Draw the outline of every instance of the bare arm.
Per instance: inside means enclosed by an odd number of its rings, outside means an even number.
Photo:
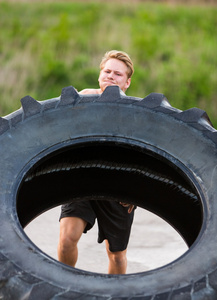
[[[101,89],[84,89],[80,91],[79,94],[101,94],[102,93]]]

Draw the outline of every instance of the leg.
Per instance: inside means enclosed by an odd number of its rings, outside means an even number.
[[[60,220],[60,232],[58,248],[58,257],[59,261],[74,267],[77,261],[78,255],[78,251],[77,244],[86,226],[87,222],[80,218],[74,217],[65,217]]]
[[[108,271],[109,274],[124,274],[126,273],[127,265],[127,258],[126,256],[127,250],[115,252],[111,252],[109,249],[109,244],[108,240],[105,240],[105,243],[108,256],[109,260],[109,264]]]

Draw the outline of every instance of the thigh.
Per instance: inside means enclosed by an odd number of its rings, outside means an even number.
[[[134,216],[134,210],[129,215],[128,208],[123,206],[117,202],[111,201],[99,201],[95,203],[96,208],[95,209],[97,217],[99,229],[98,242],[100,243],[104,240],[108,240],[109,244],[109,251],[114,252],[124,251],[127,247],[131,230],[131,228]]]
[[[62,204],[61,211],[60,220],[71,217],[78,218],[84,220],[86,223],[86,225],[83,231],[85,233],[92,228],[95,222],[96,216],[94,211],[90,203],[90,201],[81,201],[79,202],[73,202],[63,205]]]
[[[65,217],[60,220],[60,238],[63,239],[69,239],[74,241],[78,241],[80,238],[87,224],[88,223],[84,220],[80,218],[76,217]]]
[[[115,257],[118,258],[122,258],[126,257],[127,251],[127,249],[126,249],[122,251],[119,251],[113,252],[109,249],[111,248],[108,240],[105,240],[105,245],[107,253],[109,258]]]

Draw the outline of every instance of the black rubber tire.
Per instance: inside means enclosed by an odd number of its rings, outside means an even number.
[[[217,195],[216,190],[217,134],[205,112],[195,108],[183,112],[172,107],[162,94],[151,94],[143,99],[123,96],[118,87],[108,87],[102,95],[80,96],[73,87],[63,88],[61,97],[39,102],[28,96],[21,99],[22,108],[0,120],[0,201],[1,205],[0,218],[0,299],[99,299],[194,300],[217,299],[217,217]],[[39,250],[29,239],[22,228],[43,212],[62,203],[90,199],[122,200],[138,205],[155,213],[167,221],[178,231],[189,246],[189,250],[174,262],[160,268],[147,272],[124,275],[112,275],[93,273],[72,268],[58,262]]]

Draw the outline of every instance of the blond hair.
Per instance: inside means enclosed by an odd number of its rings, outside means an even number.
[[[133,62],[132,61],[130,57],[127,53],[126,53],[122,51],[112,50],[107,52],[106,52],[102,59],[101,64],[100,62],[100,67],[101,71],[103,69],[105,64],[109,59],[114,58],[119,60],[123,62],[124,62],[127,67],[127,74],[128,78],[131,78],[134,72]]]

